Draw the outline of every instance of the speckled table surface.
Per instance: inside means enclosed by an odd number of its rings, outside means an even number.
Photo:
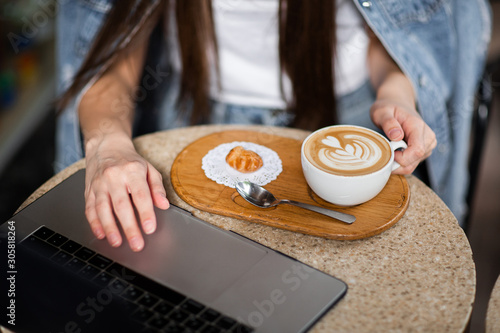
[[[486,333],[496,333],[500,332],[500,275],[496,282],[492,291],[488,305],[486,321]]]
[[[312,332],[463,332],[471,314],[476,284],[475,268],[469,243],[463,231],[450,211],[434,192],[414,176],[407,176],[411,194],[409,207],[402,219],[389,229],[379,235],[356,241],[329,240],[199,211],[183,202],[174,191],[170,182],[170,168],[176,156],[186,146],[194,140],[214,132],[231,129],[256,130],[301,140],[307,136],[307,132],[295,129],[253,126],[212,125],[185,128],[155,133],[137,138],[135,142],[137,150],[153,164],[163,175],[168,197],[171,202],[190,211],[196,216],[219,227],[232,230],[271,248],[281,251],[309,265],[345,281],[350,286],[346,296],[313,327]],[[34,200],[77,170],[84,167],[83,159],[53,177],[32,194],[21,208]]]

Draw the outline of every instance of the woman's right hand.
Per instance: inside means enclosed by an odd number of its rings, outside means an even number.
[[[145,234],[152,234],[156,229],[156,218],[153,206],[166,210],[169,206],[161,174],[147,161],[137,153],[130,138],[114,134],[86,142],[86,170],[85,199],[86,203],[85,212],[88,221],[93,232],[98,239],[106,238],[113,247],[121,246],[122,238],[116,222],[120,223],[130,246],[133,251],[141,251],[145,245],[139,225],[140,224]],[[137,220],[134,208],[138,211],[139,222]]]

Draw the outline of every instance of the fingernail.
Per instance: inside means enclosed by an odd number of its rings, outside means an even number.
[[[150,234],[154,232],[155,230],[154,224],[152,220],[146,220],[143,224],[144,231],[146,234]]]
[[[142,249],[144,245],[143,239],[138,236],[134,236],[136,237],[132,237],[129,241],[131,249],[136,252],[142,250]]]
[[[97,238],[101,240],[102,239],[106,236],[105,235],[102,231],[101,229],[96,228],[92,230],[94,231],[93,232],[96,237]]]
[[[116,247],[120,245],[120,238],[117,233],[112,233],[108,236],[108,240],[110,244],[114,247]]]
[[[157,203],[162,206],[160,206],[157,208],[166,209],[170,206],[169,202],[164,193],[160,192],[161,201]],[[161,202],[162,201],[164,202]]]
[[[402,135],[402,131],[399,129],[397,128],[390,130],[388,134],[391,139],[400,137]]]

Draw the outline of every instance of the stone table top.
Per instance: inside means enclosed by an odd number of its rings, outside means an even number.
[[[170,168],[177,154],[192,141],[218,131],[240,129],[261,131],[299,140],[303,140],[309,132],[296,129],[258,126],[208,125],[183,128],[155,133],[136,138],[134,142],[139,153],[149,160],[162,174],[168,198],[172,203],[190,211],[196,216],[221,228],[231,230],[281,252],[344,281],[350,286],[346,296],[313,327],[311,332],[410,332],[463,332],[469,320],[475,295],[476,282],[475,269],[471,248],[465,234],[448,208],[434,192],[414,176],[407,176],[411,195],[410,204],[405,214],[393,227],[378,235],[365,239],[350,241],[331,240],[275,228],[242,220],[217,215],[198,210],[188,205],[177,196],[170,182]],[[38,189],[23,203],[22,208],[85,165],[82,159],[54,176]],[[497,284],[497,296],[491,311],[499,312],[499,289]]]
[[[500,275],[496,282],[492,291],[488,305],[486,320],[486,333],[493,333],[500,332]]]

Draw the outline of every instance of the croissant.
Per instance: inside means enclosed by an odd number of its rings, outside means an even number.
[[[236,146],[230,151],[226,157],[226,162],[233,168],[240,172],[245,173],[249,173],[254,172],[261,168],[263,164],[262,158],[256,153],[252,151],[244,149],[242,146]]]

